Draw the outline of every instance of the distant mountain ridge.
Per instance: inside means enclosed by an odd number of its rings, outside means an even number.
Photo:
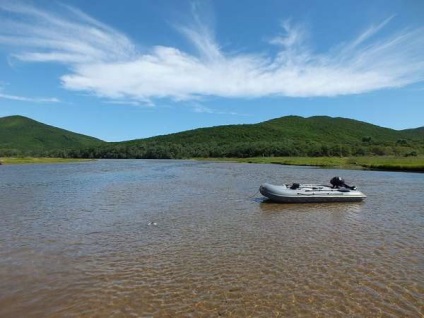
[[[402,130],[396,130],[382,127],[356,120],[338,117],[316,116],[306,118],[299,116],[287,116],[253,124],[228,125],[195,129],[167,135],[152,137],[145,139],[138,139],[130,142],[145,141],[194,142],[201,142],[207,140],[206,138],[214,137],[220,141],[231,140],[237,137],[238,141],[254,142],[255,141],[264,141],[299,140],[304,139],[339,143],[360,141],[364,138],[370,137],[374,140],[383,141],[395,141],[400,138],[419,139],[421,135],[424,138],[424,127],[414,129]]]
[[[62,129],[53,126],[47,125],[26,117],[17,115],[0,118],[0,149],[6,150],[29,151],[36,151],[40,152],[61,149],[74,149],[92,146],[100,144],[104,142],[96,138],[79,134]]]
[[[229,125],[195,129],[178,133],[130,141],[121,143],[121,149],[125,146],[129,155],[152,158],[207,157],[299,156],[352,156],[375,155],[415,155],[424,152],[424,136],[422,128],[403,130],[398,131],[351,119],[322,116],[317,116],[305,118],[298,116],[287,116],[255,124]]]
[[[35,153],[49,152],[60,156],[90,158],[179,158],[202,157],[238,157],[261,156],[336,156],[381,155],[389,154],[404,155],[424,153],[424,127],[401,130],[390,129],[359,121],[340,117],[317,116],[311,117],[289,116],[278,118],[255,124],[229,125],[195,129],[172,134],[120,142],[105,142],[98,139],[50,126],[22,116],[0,117],[0,151],[11,149]]]

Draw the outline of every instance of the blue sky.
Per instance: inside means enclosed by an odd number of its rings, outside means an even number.
[[[0,117],[19,114],[55,126],[109,141],[118,141],[142,138],[197,128],[229,124],[255,123],[288,115],[310,116],[321,115],[351,118],[394,129],[416,128],[424,125],[424,1],[420,0],[308,0],[197,0],[117,0],[97,1],[75,0],[36,0],[32,1],[0,0]]]

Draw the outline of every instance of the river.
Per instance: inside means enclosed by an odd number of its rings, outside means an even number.
[[[412,173],[327,169],[290,166],[162,160],[101,160],[84,163],[0,166],[0,317],[298,317],[424,317],[424,179],[422,174]],[[295,204],[278,204],[266,202],[257,190],[261,183],[327,183],[336,175],[355,185],[368,196],[362,203]]]

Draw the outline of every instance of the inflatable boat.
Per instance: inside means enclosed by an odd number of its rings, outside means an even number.
[[[346,185],[341,177],[335,177],[330,181],[332,185],[304,184],[294,183],[290,185],[286,184],[280,185],[275,185],[267,183],[262,184],[259,189],[260,193],[271,201],[285,203],[311,203],[334,202],[356,202],[364,200],[367,197],[363,193],[357,190],[356,187]]]

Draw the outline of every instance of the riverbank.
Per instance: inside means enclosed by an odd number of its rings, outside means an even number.
[[[424,156],[406,157],[383,156],[379,157],[299,157],[264,157],[242,158],[205,158],[201,160],[222,161],[244,163],[275,164],[287,165],[312,166],[327,168],[361,169],[394,171],[415,172],[424,172]]]
[[[424,156],[404,157],[384,156],[378,157],[290,157],[262,157],[240,158],[193,158],[193,160],[197,160],[221,162],[255,163],[262,164],[277,164],[284,165],[313,166],[327,168],[361,169],[395,171],[414,172],[424,172]],[[0,157],[0,164],[43,164],[62,163],[85,162],[97,159],[54,158],[26,157],[22,158],[14,157]]]

